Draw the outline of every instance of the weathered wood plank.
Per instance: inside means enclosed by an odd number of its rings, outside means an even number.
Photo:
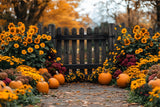
[[[80,40],[80,45],[79,49],[80,47],[80,53],[79,51],[80,57],[80,64],[84,64],[84,40]],[[84,35],[84,29],[82,28],[81,27],[79,31],[81,36],[82,38]],[[84,73],[84,69],[79,69],[81,70],[79,71]]]
[[[48,27],[48,33],[52,38],[53,45],[53,48],[55,48],[57,43],[56,44],[56,40],[54,39],[53,39],[54,37],[55,39],[56,33],[55,29],[56,31],[55,26],[54,24],[49,24]]]
[[[45,26],[43,29],[43,34],[48,34],[48,28]]]
[[[92,64],[92,40],[87,40],[87,64]],[[87,35],[90,36],[92,35],[92,30],[93,29],[89,28],[87,30]],[[92,68],[88,69],[88,74],[91,74],[92,70]]]
[[[43,27],[42,23],[38,23],[37,28],[38,26],[38,34],[42,34],[42,27]]]
[[[95,64],[99,64],[99,54],[100,56],[99,49],[99,40],[95,39],[94,42],[94,62]],[[94,29],[94,34],[98,34],[99,33],[99,29],[97,28]]]
[[[76,64],[78,62],[76,61],[77,55],[77,40],[72,40],[72,64]],[[72,35],[76,36],[77,35],[77,31],[76,28],[73,28],[72,31]],[[76,72],[76,69],[73,69],[72,72]]]
[[[56,56],[61,57],[62,53],[62,49],[61,44],[62,46],[62,41],[61,40],[57,40],[56,44],[57,42],[56,46],[57,54]],[[61,28],[57,28],[56,37],[57,38],[62,36],[62,33]]]
[[[64,40],[64,64],[69,64],[69,40]],[[70,29],[66,28],[64,30],[64,35],[69,35],[69,30]]]

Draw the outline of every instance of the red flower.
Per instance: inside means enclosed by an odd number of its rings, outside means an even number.
[[[138,60],[134,57],[132,58],[130,58],[130,62],[136,62]]]
[[[122,61],[121,65],[123,66],[127,66],[128,60],[128,58],[126,58]]]
[[[126,57],[128,58],[132,58],[130,57],[134,58],[136,56],[134,55],[127,54]]]

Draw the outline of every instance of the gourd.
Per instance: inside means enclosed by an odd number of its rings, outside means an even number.
[[[55,78],[51,78],[47,81],[49,82],[49,87],[52,89],[60,87],[59,86],[59,81]]]
[[[52,77],[55,78],[56,78],[59,82],[61,85],[65,83],[65,79],[63,75],[63,74],[57,72],[59,71],[56,71],[56,74]]]
[[[103,85],[107,85],[111,82],[112,78],[112,75],[108,72],[106,73],[100,73],[98,77],[98,82]]]
[[[130,78],[128,74],[122,73],[117,77],[117,85],[122,88],[128,87],[127,86],[130,82]]]

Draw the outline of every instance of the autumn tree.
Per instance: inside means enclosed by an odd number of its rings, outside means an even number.
[[[26,26],[33,24],[36,24],[39,20],[43,12],[48,5],[48,3],[52,0],[1,0],[0,3],[0,19],[2,20],[6,20],[4,21],[3,22],[7,21],[5,22],[13,22],[17,23],[16,22],[20,21],[26,24]],[[2,24],[3,26],[3,23]]]
[[[47,8],[46,8],[40,21],[44,23],[42,24],[45,25],[45,26],[49,24],[51,24],[51,23],[56,25],[56,27],[66,27],[71,28],[76,27],[74,28],[87,27],[91,22],[92,24],[92,20],[87,16],[89,15],[80,16],[78,12],[76,10],[75,12],[75,7],[76,9],[79,5],[79,1],[81,0],[57,0],[50,2],[50,3]]]

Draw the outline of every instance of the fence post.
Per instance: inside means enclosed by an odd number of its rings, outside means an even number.
[[[77,61],[76,57],[77,59],[77,40],[72,40],[72,64],[76,64],[77,63],[76,59]],[[77,31],[76,28],[73,28],[72,31],[72,35],[75,36],[77,35]],[[71,71],[75,73],[76,71],[76,69],[74,69]]]
[[[57,54],[58,57],[61,57],[62,51],[62,46],[61,48],[62,43],[61,45],[61,40],[57,38],[60,38],[62,35],[61,28],[57,28],[56,34],[55,38],[56,37],[57,42],[56,46]]]
[[[42,32],[42,25],[43,27],[42,23],[38,23],[37,28],[38,26],[38,34],[40,34],[41,36]]]
[[[79,48],[80,52],[79,51],[80,59],[80,64],[84,64],[84,40],[80,40],[80,44]],[[80,36],[84,37],[84,29],[82,28],[80,28],[79,33],[80,31]],[[84,69],[80,69],[80,72],[84,73]]]
[[[87,40],[87,64],[92,64],[92,40]],[[87,28],[87,36],[93,35],[92,34],[92,29],[91,28]],[[88,69],[87,71],[88,73],[86,74],[91,74],[92,73],[92,69]]]
[[[56,48],[56,43],[57,45],[55,38],[56,35],[55,30],[55,25],[53,24],[49,24],[48,27],[48,32],[49,34],[52,38],[52,40],[54,48]]]

